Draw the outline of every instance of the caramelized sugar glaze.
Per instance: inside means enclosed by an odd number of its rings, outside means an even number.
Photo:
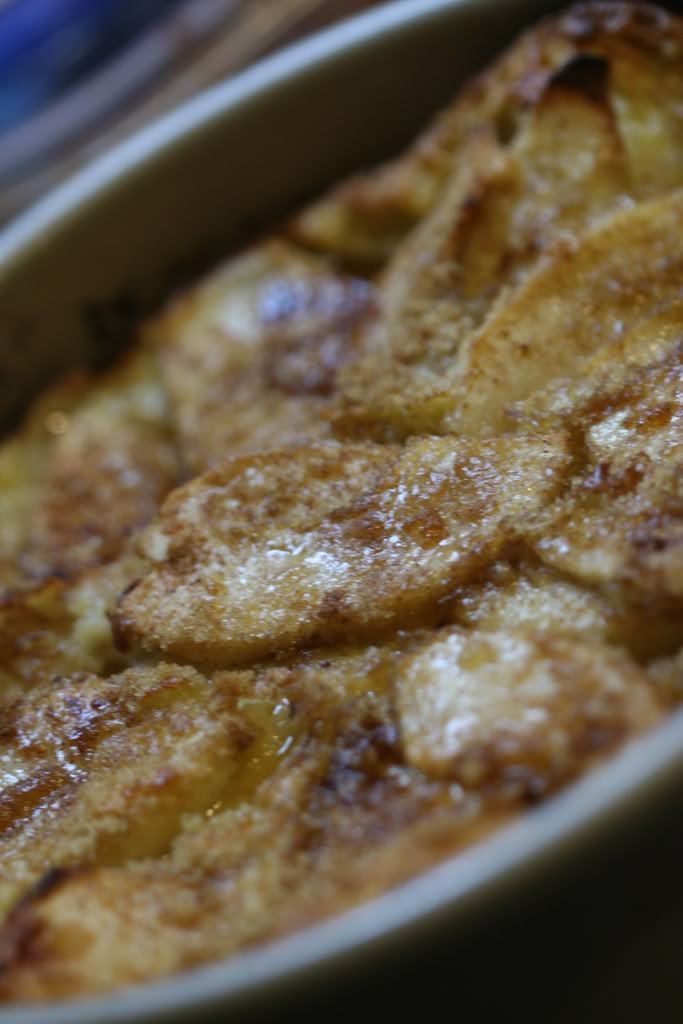
[[[657,723],[679,700],[683,678],[683,98],[683,30],[680,21],[652,7],[608,3],[576,7],[530,31],[458,97],[403,157],[344,184],[180,296],[149,324],[119,366],[100,377],[72,376],[37,399],[19,431],[0,448],[0,906],[0,992],[5,1002],[43,1000],[108,989],[177,971],[280,936],[396,885],[508,822]]]

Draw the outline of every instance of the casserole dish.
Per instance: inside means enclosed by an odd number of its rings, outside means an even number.
[[[495,33],[488,32],[491,4],[401,5],[360,20],[257,68],[235,83],[208,94],[133,141],[64,188],[9,229],[1,244],[4,378],[17,384],[6,410],[8,421],[39,382],[76,360],[102,361],[125,333],[132,320],[189,269],[183,262],[197,265],[279,215],[336,176],[391,150],[425,113],[452,91],[456,78],[485,56],[468,43],[468,63],[461,61],[454,76],[454,39],[469,39],[496,48],[515,20],[538,14],[538,6],[507,5],[496,14]],[[161,1019],[256,999],[275,998],[277,986],[304,977],[303,971],[351,964],[359,952],[379,951],[447,922],[465,924],[472,912],[510,887],[597,837],[596,822],[604,829],[635,813],[641,799],[650,804],[678,779],[681,724],[676,716],[652,737],[639,742],[605,769],[493,841],[357,911],[260,952],[108,1000],[39,1011],[18,1011],[20,1020]],[[353,123],[359,95],[363,97],[363,124]],[[351,142],[328,131],[347,124]],[[428,53],[429,81],[410,70],[424,67]],[[191,180],[193,201],[184,201]]]

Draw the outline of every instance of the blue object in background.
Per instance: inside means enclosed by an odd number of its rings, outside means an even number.
[[[122,48],[157,19],[171,12],[181,0],[10,0],[0,5],[0,134],[12,128],[31,116]]]
[[[85,146],[134,107],[137,98],[154,90],[198,45],[225,30],[244,0],[0,0],[0,187],[19,187],[28,175],[36,175],[62,154],[82,152]]]

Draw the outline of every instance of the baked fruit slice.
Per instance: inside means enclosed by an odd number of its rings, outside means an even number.
[[[502,438],[483,443],[449,439],[421,439],[403,449],[370,444],[279,450],[252,457],[235,458],[173,493],[141,543],[150,569],[120,600],[114,622],[118,642],[188,660],[226,665],[245,662],[305,645],[381,637],[389,632],[431,623],[443,614],[441,604],[453,587],[473,577],[517,539],[524,521],[557,493],[571,460],[562,433],[546,437]]]
[[[527,31],[483,73],[464,86],[454,101],[403,155],[380,168],[346,181],[294,218],[289,231],[299,243],[366,268],[379,268],[395,253],[401,242],[439,202],[454,173],[463,165],[470,136],[483,128],[504,147],[513,141],[521,123],[539,100],[551,78],[565,66],[581,66],[581,57],[605,62],[609,69],[608,102],[618,121],[619,132],[626,150],[632,187],[643,198],[680,185],[683,141],[679,111],[683,93],[680,59],[683,36],[679,20],[649,4],[615,2],[578,4]]]
[[[335,387],[338,370],[356,357],[361,340],[361,328],[372,307],[374,289],[368,281],[339,273],[329,264],[283,241],[270,239],[227,262],[194,287],[178,296],[148,330],[148,341],[158,353],[163,384],[169,399],[179,449],[186,473],[195,474],[223,461],[230,454],[319,441],[332,434],[325,414]]]

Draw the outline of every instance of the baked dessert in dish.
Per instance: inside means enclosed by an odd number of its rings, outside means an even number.
[[[683,490],[683,22],[654,7],[609,2],[577,6],[529,31],[457,98],[405,155],[343,184],[176,297],[144,329],[117,366],[98,376],[76,373],[37,398],[20,428],[0,446],[0,992],[6,1004],[65,998],[146,981],[263,944],[387,890],[493,833],[655,726],[679,703],[683,682]]]

